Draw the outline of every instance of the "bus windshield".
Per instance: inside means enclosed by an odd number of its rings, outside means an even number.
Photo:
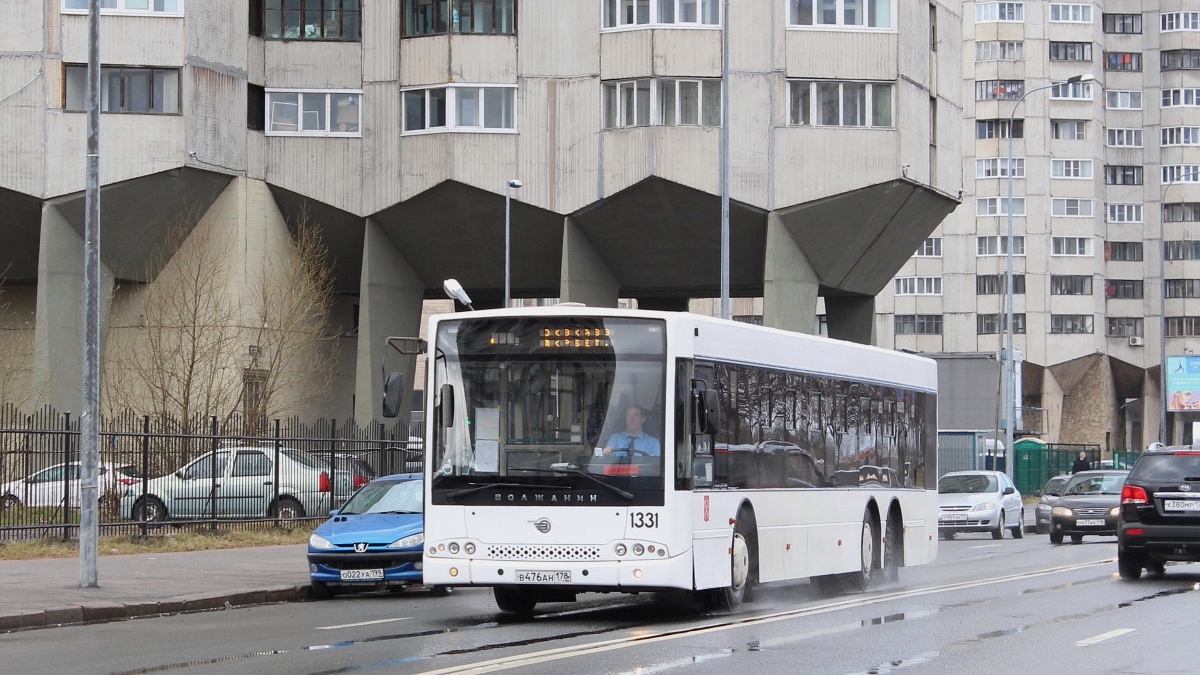
[[[665,326],[662,321],[596,317],[541,317],[455,320],[439,323],[434,364],[434,432],[430,458],[435,503],[557,503],[563,500],[592,505],[662,503],[664,431]]]

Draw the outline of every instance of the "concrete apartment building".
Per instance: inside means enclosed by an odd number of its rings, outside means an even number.
[[[1020,380],[1022,413],[1016,432],[1050,441],[1096,443],[1113,449],[1142,448],[1159,437],[1161,338],[1164,324],[1167,355],[1183,355],[1200,347],[1200,265],[1196,243],[1200,210],[1200,18],[1194,3],[1176,0],[1147,3],[1124,0],[1097,2],[969,2],[963,4],[964,202],[920,248],[879,298],[879,344],[925,352],[999,352],[1004,336],[1006,209],[1010,170],[1013,184],[1015,348],[1024,356]],[[1194,413],[1170,413],[1167,436],[1175,441],[1189,439]],[[1066,84],[1068,77],[1093,74],[1095,83]],[[1160,305],[1166,275],[1165,320]],[[1007,163],[1010,135],[1014,162]]]
[[[194,233],[179,249],[220,242],[230,272],[221,292],[246,301],[266,259],[288,250],[288,220],[302,209],[320,226],[334,271],[337,296],[329,327],[343,347],[335,387],[319,400],[297,401],[288,414],[373,418],[386,335],[417,333],[423,300],[442,297],[442,280],[456,277],[480,306],[497,306],[503,294],[505,187],[515,177],[524,185],[511,191],[513,296],[612,304],[629,297],[643,307],[685,309],[689,298],[719,295],[719,186],[723,3],[713,0],[111,0],[101,14],[101,240],[108,349],[140,329],[139,299],[174,263],[151,264],[178,222]],[[831,335],[872,340],[876,298],[908,256],[957,205],[961,186],[960,4],[955,0],[921,3],[875,0],[735,0],[728,16],[732,295],[763,298],[765,323],[809,331],[821,295]],[[5,342],[30,356],[9,369],[32,403],[76,410],[78,393],[85,124],[86,0],[11,0],[0,50],[0,269],[4,269]]]

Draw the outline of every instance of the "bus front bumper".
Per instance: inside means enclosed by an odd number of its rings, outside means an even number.
[[[614,590],[625,591],[671,589],[691,589],[693,576],[691,552],[682,555],[657,559],[646,558],[638,560],[569,562],[486,560],[424,557],[424,583],[429,584],[460,586],[488,586],[524,584],[538,586],[577,587],[581,590]]]

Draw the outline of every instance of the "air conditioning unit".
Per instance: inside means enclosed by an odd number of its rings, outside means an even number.
[[[1136,347],[1140,347],[1144,346],[1145,342],[1144,337],[1136,336],[1130,336],[1128,339],[1129,346]]]

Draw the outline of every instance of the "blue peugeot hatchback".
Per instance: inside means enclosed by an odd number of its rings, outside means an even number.
[[[397,474],[374,479],[359,490],[309,537],[308,556],[312,597],[319,599],[331,597],[339,591],[388,588],[392,592],[402,591],[406,586],[422,584],[423,522],[423,484],[421,474]],[[449,587],[430,587],[431,595],[448,595]]]

